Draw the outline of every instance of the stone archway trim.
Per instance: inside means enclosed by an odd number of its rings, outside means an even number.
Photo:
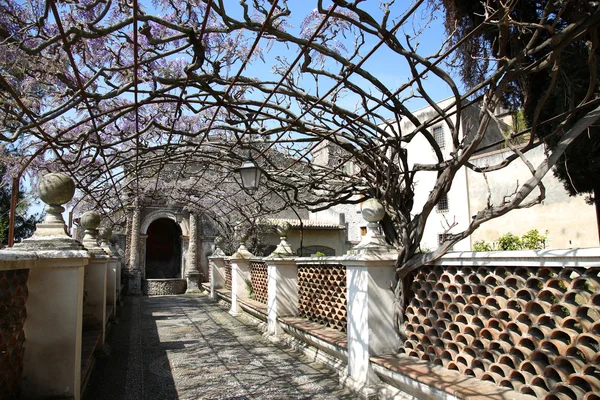
[[[151,224],[156,220],[162,218],[167,218],[172,220],[180,227],[183,236],[189,236],[189,228],[187,223],[184,223],[184,220],[178,224],[177,222],[174,210],[156,210],[150,212],[146,215],[145,215],[142,223],[140,226],[140,234],[144,235],[147,234],[148,229]]]

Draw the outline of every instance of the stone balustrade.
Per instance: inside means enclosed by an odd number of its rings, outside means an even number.
[[[0,345],[0,357],[4,358],[2,365],[6,367],[0,380],[0,393],[9,398],[67,398],[80,399],[84,380],[91,367],[94,351],[102,347],[110,311],[115,309],[117,293],[117,269],[116,264],[107,280],[108,260],[120,264],[117,257],[109,257],[97,244],[95,231],[100,221],[97,214],[83,218],[88,235],[84,245],[66,234],[64,221],[62,217],[63,205],[72,199],[75,187],[72,180],[66,174],[54,173],[41,177],[38,188],[40,197],[46,204],[46,219],[37,226],[34,236],[0,252]],[[97,333],[90,340],[87,329],[87,317]]]
[[[399,394],[416,398],[467,398],[478,396],[493,399],[572,398],[600,398],[600,378],[597,374],[600,345],[600,297],[597,293],[600,280],[600,249],[589,249],[474,253],[470,252],[450,253],[438,261],[415,272],[409,289],[402,326],[397,326],[399,309],[393,293],[397,255],[386,244],[375,223],[382,215],[367,209],[368,232],[364,240],[347,255],[339,257],[292,257],[284,236],[274,255],[261,259],[246,254],[245,247],[230,257],[232,284],[228,289],[226,282],[228,258],[218,249],[211,258],[211,297],[231,300],[231,313],[235,315],[250,306],[252,316],[258,316],[248,299],[248,288],[239,282],[253,278],[248,265],[266,264],[268,301],[260,318],[272,340],[284,340],[292,346],[341,370],[340,379],[366,398],[392,398]]]

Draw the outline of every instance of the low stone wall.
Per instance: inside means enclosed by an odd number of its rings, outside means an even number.
[[[22,377],[25,336],[23,328],[27,315],[25,304],[28,296],[27,281],[30,270],[25,269],[21,270],[0,271],[0,372],[0,397],[4,399],[17,399],[20,395],[20,386]]]
[[[180,279],[176,278],[174,279],[149,279],[144,281],[143,293],[146,295],[172,295],[185,294],[187,287],[187,283],[185,279]]]
[[[407,337],[403,351],[407,355],[526,394],[549,400],[560,398],[580,399],[600,398],[600,375],[598,367],[600,360],[600,269],[568,268],[524,267],[516,266],[474,267],[432,266],[417,271],[409,292],[405,326]]]

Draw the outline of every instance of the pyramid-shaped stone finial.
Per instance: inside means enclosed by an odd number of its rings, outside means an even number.
[[[99,241],[99,245],[108,255],[113,256],[119,256],[115,252],[111,246],[109,242],[109,239],[112,235],[112,229],[107,227],[106,227],[99,229],[98,235]]]
[[[240,243],[240,244],[237,250],[231,257],[235,259],[247,259],[255,257],[252,253],[250,253],[246,246],[246,242],[250,234],[249,229],[241,224],[235,227],[235,237]]]
[[[221,247],[224,241],[223,237],[219,236],[217,236],[214,240],[215,245],[215,249],[211,256],[214,257],[225,257],[226,255],[222,249]]]
[[[292,249],[290,245],[287,241],[287,237],[289,232],[291,228],[291,224],[288,222],[284,222],[277,225],[277,231],[280,237],[280,242],[279,244],[269,257],[274,258],[292,257],[294,254]]]

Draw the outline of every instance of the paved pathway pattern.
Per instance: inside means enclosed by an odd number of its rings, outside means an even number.
[[[126,297],[124,306],[119,309],[119,324],[113,327],[107,338],[109,355],[97,360],[84,396],[84,400],[223,399],[234,400],[265,399],[355,399],[356,395],[339,388],[336,373],[296,352],[268,342],[257,328],[229,315],[225,309],[203,295],[155,297]]]

